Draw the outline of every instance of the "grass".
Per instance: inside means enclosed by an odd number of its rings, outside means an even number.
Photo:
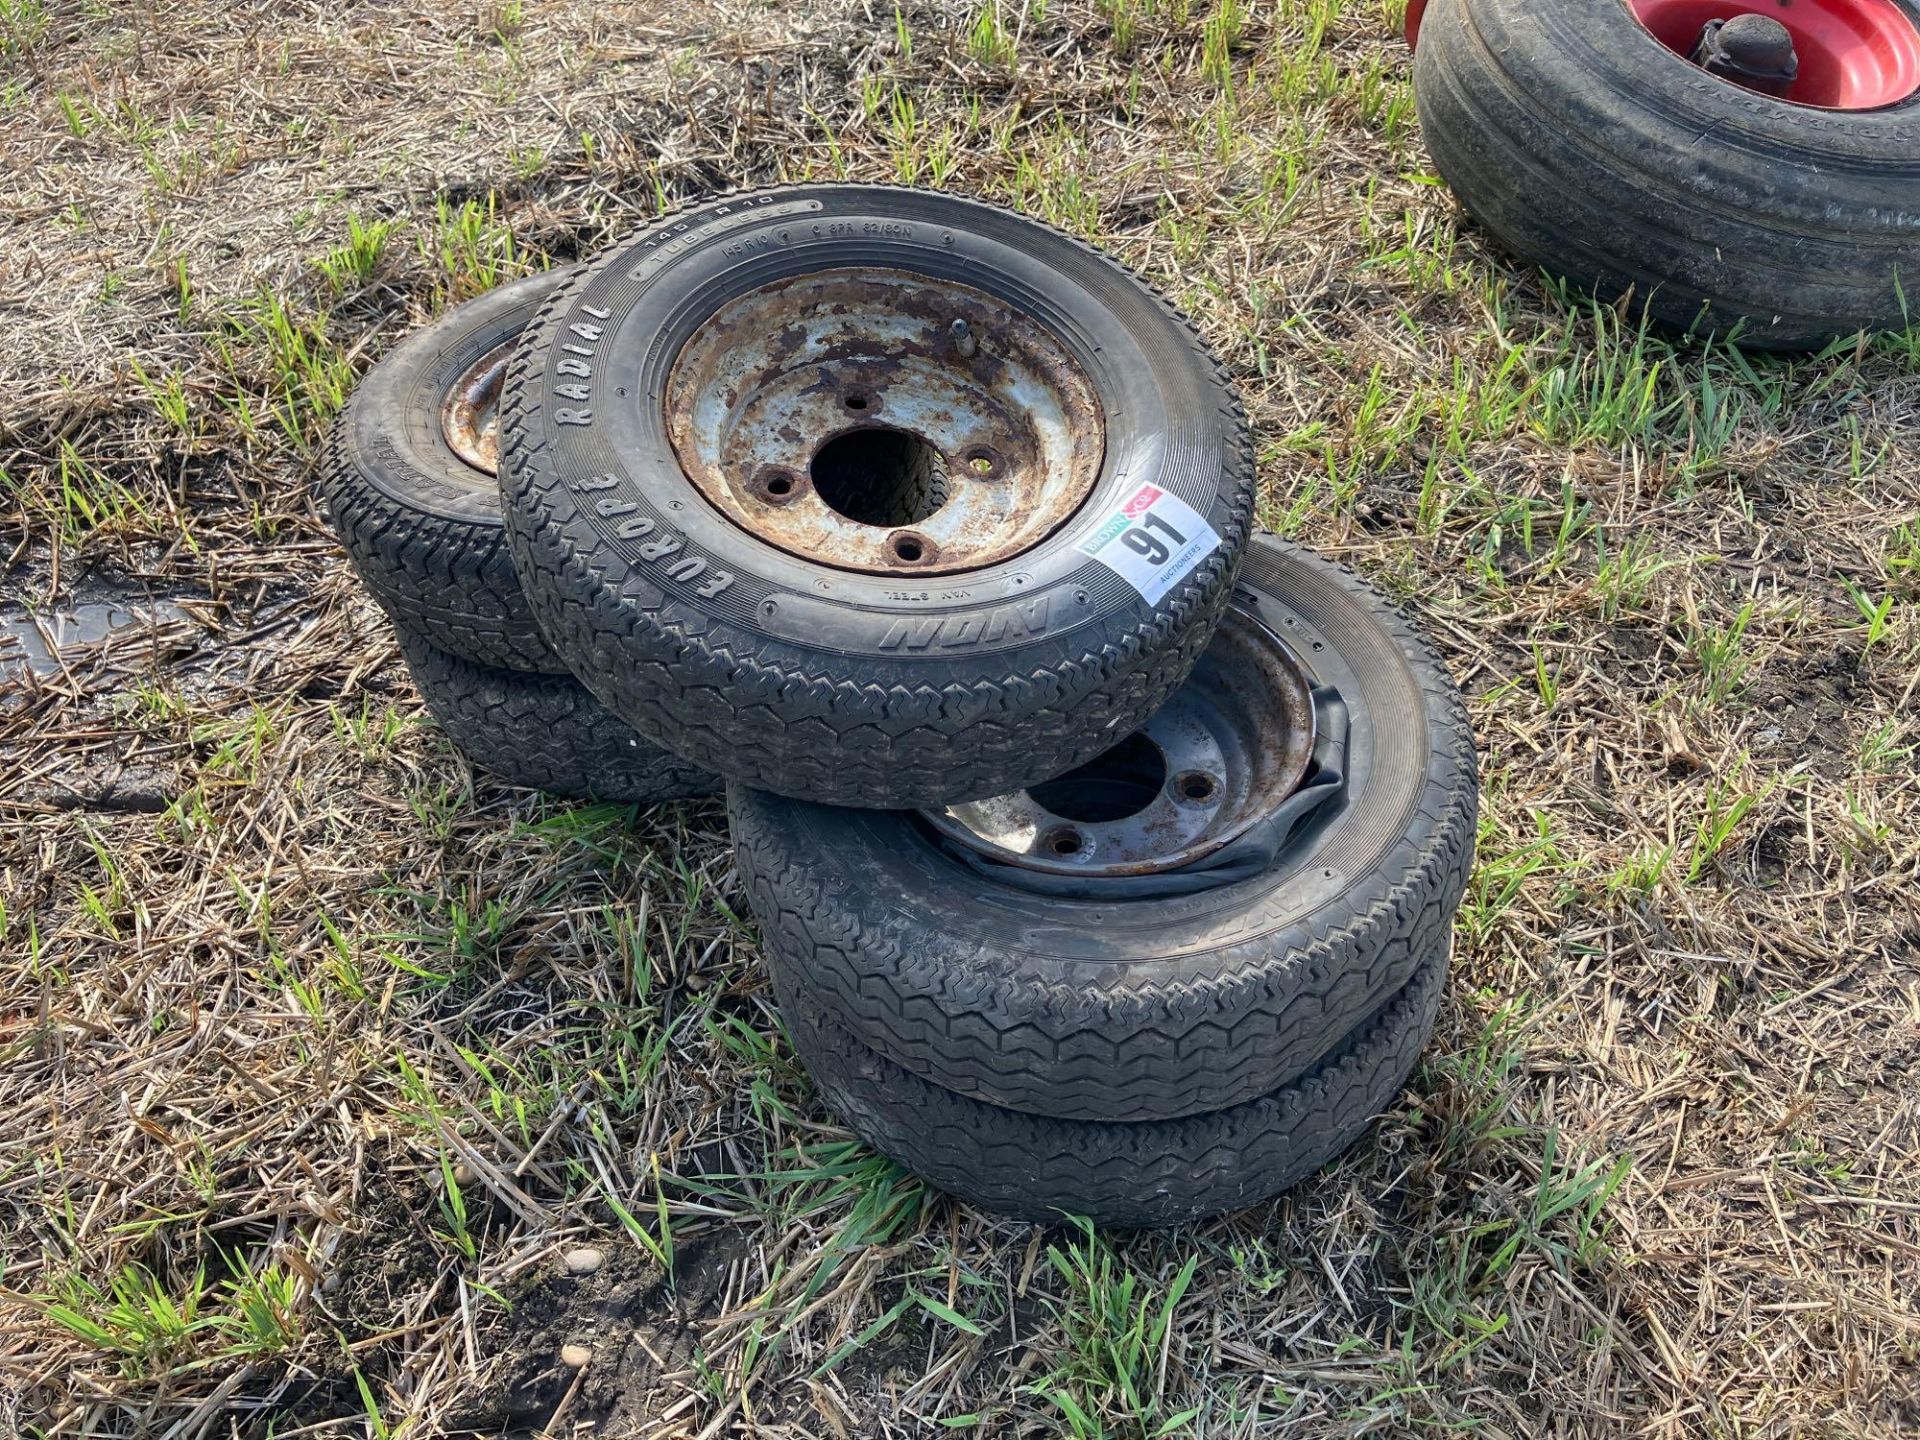
[[[300,1278],[272,1263],[252,1270],[238,1257],[226,1257],[234,1277],[221,1285],[210,1282],[203,1265],[176,1289],[137,1264],[112,1274],[104,1289],[83,1275],[66,1276],[55,1299],[44,1300],[40,1310],[46,1319],[97,1351],[119,1357],[122,1373],[129,1378],[188,1373],[229,1357],[267,1357],[287,1351],[299,1341],[303,1324],[300,1313],[306,1297]]]
[[[41,0],[0,0],[0,55],[19,56],[30,53],[45,35],[50,19],[47,5]]]
[[[1085,1221],[1078,1221],[1077,1235],[1047,1249],[1046,1257],[1060,1283],[1061,1293],[1052,1303],[1062,1328],[1066,1348],[1056,1368],[1034,1386],[1036,1395],[1057,1409],[1065,1432],[1083,1440],[1116,1432],[1162,1437],[1188,1427],[1203,1411],[1198,1405],[1172,1412],[1165,1396],[1166,1378],[1161,1362],[1178,1308],[1192,1285],[1201,1257],[1191,1253],[1171,1276],[1141,1274]]]
[[[437,298],[442,305],[470,298],[527,272],[533,262],[514,237],[512,230],[500,221],[497,198],[490,194],[485,201],[465,200],[454,206],[443,196],[436,201],[432,223],[421,230],[418,242],[421,256],[438,274]]]
[[[348,354],[328,332],[328,317],[323,314],[301,315],[278,294],[264,289],[239,308],[226,322],[235,346],[222,345],[219,351],[235,384],[231,402],[244,430],[258,434],[260,413],[246,394],[248,370],[235,360],[236,351],[250,363],[252,374],[264,376],[263,410],[302,454],[310,454],[333,417],[343,409],[354,385],[355,369]]]
[[[364,222],[357,213],[347,215],[347,239],[314,262],[316,267],[335,292],[343,292],[372,280],[380,267],[389,242],[398,226],[392,218]]]
[[[1920,330],[1792,359],[1686,347],[1507,262],[1451,203],[1420,143],[1396,0],[984,0],[966,5],[441,6],[376,33],[322,9],[256,20],[197,0],[151,15],[0,0],[7,213],[22,213],[0,370],[0,619],[168,598],[187,619],[117,622],[32,676],[0,663],[0,1425],[39,1435],[561,1433],[720,1435],[1903,1435],[1913,1423],[1920,1164],[1911,1119],[1920,626]],[[1467,689],[1485,775],[1479,856],[1456,929],[1453,985],[1422,1069],[1364,1145],[1271,1206],[1158,1236],[1007,1224],[938,1196],[853,1140],[820,1103],[782,1034],[714,804],[646,812],[541,799],[473,775],[433,725],[307,494],[314,452],[365,368],[431,315],[509,278],[578,259],[665,210],[728,186],[814,177],[912,181],[1006,202],[1102,244],[1187,309],[1230,371],[1254,423],[1264,521],[1356,568],[1407,606]]]

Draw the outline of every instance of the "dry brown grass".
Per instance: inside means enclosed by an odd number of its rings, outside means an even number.
[[[1238,1436],[1414,1433],[1897,1436],[1920,1428],[1920,663],[1920,340],[1889,340],[1794,364],[1676,354],[1502,262],[1425,174],[1391,0],[1058,0],[902,9],[848,5],[0,4],[1,623],[115,598],[135,618],[33,670],[0,648],[0,1426],[36,1435],[611,1433],[666,1436],[1094,1433]],[[1489,803],[1448,1006],[1424,1070],[1369,1143],[1279,1203],[1188,1232],[1094,1239],[998,1222],[918,1189],[832,1126],[779,1034],[712,805],[644,814],[567,807],[475,779],[424,719],[386,632],[303,493],[307,448],[352,375],[437,306],[527,265],[574,257],[670,203],[736,184],[840,173],[992,194],[1094,236],[1155,278],[1193,312],[1238,376],[1260,438],[1266,519],[1357,565],[1418,610],[1475,699]],[[344,259],[351,215],[393,231]],[[576,1279],[559,1257],[586,1242],[607,1262]]]

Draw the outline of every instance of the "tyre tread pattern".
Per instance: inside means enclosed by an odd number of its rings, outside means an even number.
[[[1166,1226],[1239,1210],[1276,1196],[1317,1171],[1357,1141],[1404,1087],[1429,1036],[1444,992],[1447,966],[1444,954],[1427,958],[1410,984],[1345,1038],[1319,1066],[1293,1083],[1238,1106],[1177,1120],[1132,1124],[1088,1122],[1036,1116],[994,1107],[933,1085],[862,1045],[834,1019],[831,1002],[811,990],[802,973],[775,962],[774,984],[795,1049],[825,1101],[863,1141],[937,1187],[991,1211],[1039,1221],[1079,1214],[1105,1226]]]
[[[430,640],[402,624],[396,626],[406,664],[428,707],[442,729],[473,765],[508,783],[565,797],[638,804],[717,794],[718,778],[647,742],[612,716],[572,677],[480,666],[436,647]]]
[[[485,520],[455,519],[410,506],[373,482],[361,461],[351,406],[331,427],[314,476],[313,489],[358,576],[389,613],[440,649],[481,665],[539,673],[567,674],[567,667],[544,638],[515,571],[504,526],[495,515]]]
[[[569,542],[568,504],[553,497],[561,485],[545,458],[538,377],[549,341],[579,289],[625,254],[618,245],[549,298],[509,363],[501,413],[503,480],[515,561],[546,635],[610,708],[659,742],[739,783],[838,805],[886,809],[989,796],[1083,763],[1154,712],[1191,671],[1225,609],[1252,526],[1256,460],[1244,407],[1190,320],[1147,282],[1133,278],[1180,325],[1217,393],[1227,436],[1223,465],[1228,515],[1220,546],[1143,619],[1131,611],[1111,617],[1077,653],[1017,673],[937,680],[931,667],[916,667],[916,682],[879,683],[828,672],[824,658],[798,663],[784,640],[735,645],[716,640],[697,613],[681,613],[671,599],[650,607],[610,593],[615,583]],[[715,196],[703,205],[744,201],[762,190]],[[1094,257],[1101,253],[1067,232],[1045,227]],[[872,186],[873,190],[926,193],[924,187]]]

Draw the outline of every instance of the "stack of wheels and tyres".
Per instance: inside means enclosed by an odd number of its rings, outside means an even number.
[[[1158,1225],[1236,1209],[1285,1190],[1354,1141],[1403,1086],[1432,1027],[1474,836],[1477,776],[1469,726],[1440,661],[1391,606],[1342,569],[1254,529],[1252,441],[1226,380],[1183,317],[1115,263],[1064,234],[975,201],[892,187],[808,184],[733,196],[658,222],[585,267],[526,291],[471,343],[417,341],[416,373],[396,375],[376,409],[423,444],[497,368],[505,334],[525,327],[498,384],[499,498],[455,500],[419,483],[406,510],[332,503],[350,550],[403,629],[444,655],[472,629],[519,647],[487,663],[589,691],[602,730],[726,780],[733,841],[786,1025],[820,1092],[860,1137],[941,1187],[1004,1213]],[[391,500],[391,445],[370,417],[343,431],[358,453],[333,465]]]
[[[1920,0],[1413,0],[1407,15],[1420,124],[1435,164],[1471,214],[1517,255],[1608,299],[1630,294],[1666,327],[1778,351],[1812,348],[1861,331],[1920,324]]]

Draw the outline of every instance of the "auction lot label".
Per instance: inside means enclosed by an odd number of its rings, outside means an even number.
[[[1153,485],[1145,483],[1079,548],[1118,574],[1152,606],[1220,545],[1221,541],[1202,515],[1181,499]]]

